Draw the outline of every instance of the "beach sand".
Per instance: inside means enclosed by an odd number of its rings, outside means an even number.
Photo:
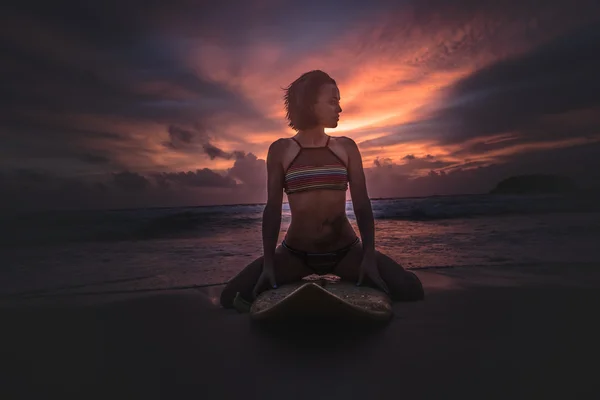
[[[0,307],[0,399],[82,398],[194,398],[207,399],[246,398],[279,399],[336,398],[347,399],[448,398],[506,399],[595,398],[600,389],[596,371],[600,354],[598,312],[600,304],[600,265],[575,267],[563,266],[503,268],[456,268],[417,271],[426,289],[426,301],[394,304],[395,318],[386,328],[368,332],[312,327],[307,334],[264,331],[251,324],[247,315],[217,307],[218,288],[133,296],[78,296],[4,302]]]

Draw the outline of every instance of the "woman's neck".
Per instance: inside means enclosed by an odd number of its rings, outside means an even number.
[[[309,146],[313,146],[322,145],[327,136],[324,131],[324,127],[315,127],[317,128],[306,129],[308,130],[299,131],[297,135],[299,139],[304,143],[302,144]]]

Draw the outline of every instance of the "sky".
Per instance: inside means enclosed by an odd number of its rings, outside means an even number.
[[[582,187],[600,183],[600,5],[597,1],[377,0],[315,1],[257,0],[209,2],[185,0],[158,1],[123,0],[119,2],[23,0],[0,9],[0,187],[2,208],[120,208],[252,203],[266,202],[266,153],[273,140],[295,135],[284,119],[283,89],[305,72],[319,68],[334,77],[340,89],[342,113],[338,128],[325,130],[329,135],[352,137],[361,150],[370,198],[489,192],[501,179],[517,174],[554,173],[573,177]]]

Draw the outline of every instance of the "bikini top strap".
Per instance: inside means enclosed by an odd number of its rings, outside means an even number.
[[[295,141],[298,145],[300,148],[304,148],[303,147],[297,139],[293,137],[290,138]]]
[[[326,142],[325,147],[328,147],[331,136],[328,136]]]

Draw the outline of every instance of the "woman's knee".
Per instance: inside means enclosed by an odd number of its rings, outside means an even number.
[[[259,277],[262,270],[263,257],[261,256],[246,266],[235,276],[228,282],[221,293],[220,300],[221,307],[228,308],[233,307],[233,302],[238,292],[243,296],[247,297],[254,287]]]
[[[419,278],[412,272],[406,270],[398,263],[390,257],[378,251],[377,252],[377,260],[380,273],[390,288],[392,299],[400,301],[416,301],[424,299],[424,290]]]

